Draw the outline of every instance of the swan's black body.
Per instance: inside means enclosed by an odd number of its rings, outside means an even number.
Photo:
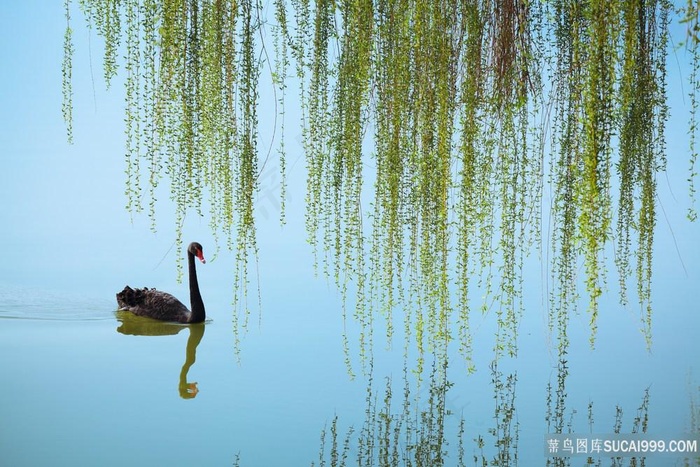
[[[189,281],[190,292],[191,311],[172,295],[152,288],[134,289],[128,286],[115,296],[120,310],[130,311],[136,315],[148,317],[164,321],[169,321],[183,323],[199,323],[205,320],[205,310],[198,285],[194,258],[196,257],[205,263],[202,247],[198,242],[192,242],[187,249],[188,257]]]

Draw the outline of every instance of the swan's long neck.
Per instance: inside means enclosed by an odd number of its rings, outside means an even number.
[[[194,323],[205,321],[205,309],[199,289],[195,264],[195,257],[192,253],[188,251],[189,284],[190,290],[191,314],[189,322]]]

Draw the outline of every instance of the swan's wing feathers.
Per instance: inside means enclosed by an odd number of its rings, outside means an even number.
[[[127,310],[137,315],[146,316],[157,319],[169,321],[178,321],[182,322],[189,314],[187,307],[171,294],[153,289],[146,288],[140,289],[133,289],[127,286],[123,291],[117,294],[117,300],[120,310]]]
[[[146,306],[154,308],[170,308],[180,306],[186,308],[180,301],[171,294],[153,289],[144,289],[143,298],[143,302]]]
[[[187,322],[190,313],[187,307],[171,294],[153,289],[149,289],[144,291],[144,299],[143,308],[148,311],[144,314],[152,318],[170,321]]]

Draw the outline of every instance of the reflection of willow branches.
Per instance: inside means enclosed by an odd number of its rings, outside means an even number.
[[[121,311],[117,313],[117,318],[121,325],[116,329],[120,334],[143,336],[157,336],[176,335],[183,329],[188,328],[190,333],[187,341],[185,361],[180,372],[178,388],[180,396],[184,399],[194,398],[199,391],[196,382],[190,383],[187,382],[187,375],[190,368],[196,361],[196,350],[203,337],[205,329],[205,323],[193,324],[187,326],[159,321],[144,317],[136,316],[129,312]]]
[[[647,433],[648,425],[649,393],[649,388],[646,388],[642,400],[642,402],[638,409],[632,425],[631,433]],[[618,434],[622,432],[622,422],[623,410],[620,406],[616,406],[616,412],[613,430],[614,433]],[[638,458],[632,457],[628,459],[630,467],[635,466],[645,466],[645,457]],[[624,461],[622,457],[613,458],[612,467],[622,466]],[[592,407],[589,411],[590,424],[592,427]]]
[[[368,378],[365,419],[361,429],[349,428],[344,438],[340,438],[338,431],[338,416],[334,417],[329,430],[322,430],[318,465],[346,466],[352,451],[356,460],[350,463],[360,466],[441,466],[447,464],[447,440],[445,430],[448,417],[452,412],[446,408],[446,396],[453,383],[448,381],[446,360],[434,360],[428,384],[427,401],[422,401],[421,392],[412,393],[408,376],[409,372],[404,367],[404,387],[402,409],[398,412],[391,411],[394,398],[391,378],[387,376],[383,397],[373,386],[373,379],[371,369]],[[464,465],[462,451],[460,451],[459,465]],[[464,424],[460,423],[460,435]]]
[[[549,433],[564,433],[564,424],[566,404],[566,379],[568,375],[568,368],[567,361],[562,358],[558,363],[557,380],[557,386],[555,391],[554,400],[552,394],[552,385],[550,381],[547,386],[547,409],[545,419]]]
[[[584,430],[577,430],[575,425],[577,410],[573,408],[567,411],[566,400],[566,382],[569,372],[567,361],[560,357],[557,374],[557,386],[553,393],[553,387],[551,383],[547,385],[547,409],[545,417],[548,433],[553,434],[584,432]],[[648,416],[650,395],[648,386],[644,392],[641,403],[637,410],[629,433],[647,433],[649,420]],[[617,434],[623,433],[623,408],[618,405],[615,408],[615,414],[611,432]],[[590,401],[587,408],[587,424],[589,433],[596,433],[594,419],[594,402]],[[570,459],[566,457],[547,457],[546,466],[562,467],[570,465]],[[631,466],[645,466],[645,459],[632,457],[624,460]],[[623,458],[612,458],[612,466],[623,466]],[[595,464],[593,458],[588,458],[587,465],[602,465],[599,458]],[[607,428],[598,431],[604,433],[609,433],[611,429]]]
[[[473,447],[474,453],[472,459],[475,465],[518,465],[519,431],[515,407],[516,373],[505,374],[498,369],[497,362],[491,364],[494,405],[494,415],[495,425],[484,435],[478,434],[471,447],[466,445],[464,413],[458,416],[449,396],[453,384],[448,378],[446,357],[437,357],[433,361],[429,377],[422,381],[409,378],[410,372],[404,367],[404,390],[400,408],[396,408],[395,387],[390,377],[386,378],[383,392],[374,388],[371,367],[368,377],[365,416],[361,429],[349,426],[344,436],[340,432],[340,421],[337,414],[321,434],[321,444],[317,466],[343,466],[351,464],[361,466],[463,466],[467,465],[467,454]],[[427,384],[421,391],[421,384]]]
[[[515,388],[517,380],[517,373],[512,373],[504,378],[502,372],[498,370],[498,363],[496,360],[491,364],[492,378],[492,382],[494,390],[494,397],[496,404],[494,417],[497,425],[493,428],[489,429],[490,434],[496,439],[495,445],[497,449],[497,457],[494,459],[495,465],[517,465],[518,455],[519,423],[515,419]]]
[[[700,435],[700,385],[694,387],[690,386],[689,389],[689,396],[690,400],[689,405],[689,427],[688,434],[696,434]],[[696,466],[700,466],[700,457],[696,457],[694,460],[688,458],[684,459],[684,467],[690,467],[692,462],[694,461]]]
[[[494,418],[496,425],[488,430],[489,435],[494,438],[494,446],[497,452],[490,461],[483,452],[486,445],[486,439],[480,434],[474,439],[478,452],[473,455],[474,464],[483,466],[494,465],[517,465],[518,457],[519,424],[516,420],[515,397],[515,390],[517,379],[517,372],[508,374],[505,378],[502,372],[498,370],[498,360],[494,360],[491,364],[492,380],[495,404]],[[460,453],[464,450],[460,444]],[[462,425],[460,431],[464,430]]]

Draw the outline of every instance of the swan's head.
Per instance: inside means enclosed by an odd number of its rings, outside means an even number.
[[[197,257],[203,264],[207,262],[206,261],[203,255],[203,249],[201,245],[197,242],[193,242],[189,245],[188,250],[188,252]]]

